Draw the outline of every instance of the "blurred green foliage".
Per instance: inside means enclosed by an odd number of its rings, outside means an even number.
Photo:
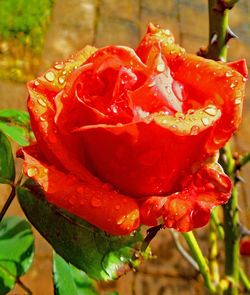
[[[40,53],[43,46],[44,34],[49,17],[51,13],[54,0],[0,0],[0,35],[2,39],[8,40],[13,38],[18,40],[23,44],[29,47],[36,53]]]

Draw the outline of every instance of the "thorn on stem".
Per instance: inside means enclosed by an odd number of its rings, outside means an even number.
[[[225,43],[227,44],[230,39],[235,38],[240,38],[229,28],[231,27],[227,26],[226,34],[226,38]]]
[[[211,45],[213,45],[217,43],[218,37],[217,33],[213,33],[213,34],[210,41]]]
[[[248,230],[245,226],[240,223],[238,224],[240,233],[242,238],[245,236],[250,236],[250,230]]]

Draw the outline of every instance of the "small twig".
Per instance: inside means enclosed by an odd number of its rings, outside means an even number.
[[[248,153],[247,153],[243,155],[242,156],[239,160],[239,163],[240,167],[238,168],[240,168],[247,164],[250,160],[250,152]]]
[[[24,290],[28,293],[26,294],[32,295],[33,294],[31,290],[25,285],[21,282],[19,278],[17,280],[16,278],[16,283]]]
[[[1,222],[5,214],[13,200],[16,194],[16,189],[15,185],[12,185],[12,189],[10,194],[0,213],[0,222]]]
[[[183,248],[179,240],[179,234],[175,231],[173,229],[169,229],[170,232],[172,236],[175,243],[177,249],[180,253],[193,267],[196,271],[199,271],[199,267],[198,265],[188,252]]]

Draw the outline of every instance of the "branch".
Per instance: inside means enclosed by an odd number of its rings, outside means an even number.
[[[209,271],[209,267],[208,266],[200,248],[194,235],[193,236],[193,232],[188,232],[182,234],[186,241],[195,260],[199,267],[200,272],[204,280],[204,284],[211,293],[215,293],[217,292],[216,287],[212,284]]]

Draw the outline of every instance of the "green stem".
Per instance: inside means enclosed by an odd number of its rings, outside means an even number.
[[[222,240],[224,240],[225,232],[224,234],[224,229],[219,219],[217,213],[216,215],[213,209],[211,212],[211,217],[215,225],[218,232],[219,236]]]
[[[238,221],[239,223],[237,205],[238,199],[238,195],[236,186],[234,186],[232,192],[231,197],[228,203],[223,206],[224,220],[225,242],[225,273],[231,283],[230,283],[229,287],[225,292],[225,294],[230,295],[234,295],[238,294],[239,269],[239,245],[240,243]]]
[[[194,232],[186,232],[188,233],[183,233],[183,237],[184,237],[195,260],[199,267],[200,272],[204,280],[204,284],[210,292],[215,293],[216,293],[216,288],[212,283],[210,277],[209,268],[203,255],[201,250],[193,233]]]
[[[244,272],[243,269],[240,269],[239,275],[240,279],[242,282],[244,286],[246,291],[249,292],[250,292],[250,280],[249,282],[248,278]]]
[[[222,1],[216,0],[208,0],[209,10],[209,44],[208,48],[207,57],[208,57],[215,60],[221,60],[226,61],[227,53],[227,49],[226,45],[227,39],[228,17],[228,10],[222,7],[221,2]]]
[[[211,275],[211,279],[214,284],[217,285],[219,284],[220,277],[219,270],[218,259],[217,261],[218,255],[217,237],[216,232],[216,225],[213,220],[212,218],[209,224],[209,263]],[[218,207],[217,207],[213,209],[213,212],[216,217],[218,213],[217,211]]]
[[[211,215],[211,217],[215,225],[220,238],[223,240],[224,240],[225,235],[223,226],[221,224],[217,215],[215,213],[214,215],[214,210],[212,210]],[[247,291],[250,292],[250,282],[243,269],[241,268],[239,268],[239,278],[242,283]]]

